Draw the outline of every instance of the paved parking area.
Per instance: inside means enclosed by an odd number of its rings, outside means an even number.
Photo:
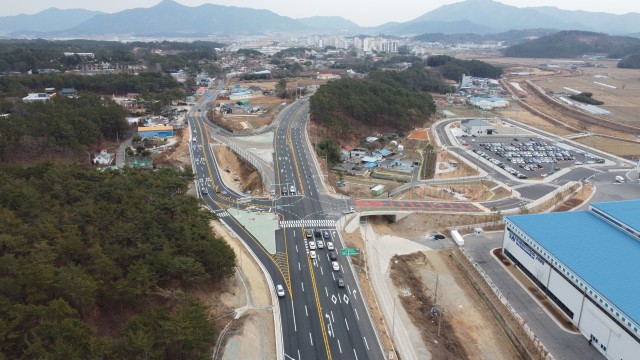
[[[498,232],[484,233],[483,237],[468,235],[464,237],[465,247],[473,258],[488,275],[518,313],[523,318],[538,337],[545,345],[556,359],[570,359],[599,360],[604,358],[594,347],[590,347],[587,340],[583,335],[566,332],[559,327],[556,323],[520,285],[502,267],[498,261],[494,259],[490,252],[493,248],[501,247],[502,243],[503,231]]]
[[[589,154],[563,143],[558,143],[533,136],[503,136],[486,136],[461,138],[460,141],[467,144],[466,148],[487,161],[502,169],[516,179],[543,178],[559,170],[575,165],[580,165],[584,162],[593,163],[604,163],[605,159]]]

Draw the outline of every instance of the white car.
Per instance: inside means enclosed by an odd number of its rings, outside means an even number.
[[[324,242],[322,240],[318,240],[320,241],[317,241],[317,248],[319,249],[323,249],[324,247]]]
[[[327,250],[334,250],[334,246],[332,242],[328,241],[327,240],[326,245]]]
[[[334,271],[339,271],[340,269],[339,263],[337,261],[333,261],[332,263],[332,267]]]
[[[295,195],[296,191],[296,190],[294,186],[290,186],[289,192],[293,195]]]
[[[311,259],[316,259],[316,252],[312,250],[309,254]]]
[[[309,249],[314,250],[316,249],[316,242],[314,241],[309,241]]]
[[[283,286],[279,284],[276,286],[276,290],[278,297],[283,297],[285,296],[285,292]]]

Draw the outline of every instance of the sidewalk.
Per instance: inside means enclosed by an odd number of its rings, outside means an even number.
[[[421,338],[419,329],[414,326],[401,304],[400,298],[389,275],[389,266],[390,260],[395,254],[402,255],[420,251],[427,251],[429,248],[406,239],[386,235],[378,239],[370,224],[360,224],[360,230],[365,242],[365,255],[369,271],[370,280],[380,307],[394,342],[396,350],[402,359],[431,359],[431,354],[426,347]],[[394,249],[393,253],[388,249]]]

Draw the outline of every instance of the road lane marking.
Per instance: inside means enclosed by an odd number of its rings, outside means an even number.
[[[305,305],[305,311],[307,318],[309,316],[308,313],[307,305]]]
[[[363,336],[363,338],[365,345],[368,351],[369,349],[370,351],[368,344],[367,339],[366,341],[366,337]]]
[[[335,322],[334,317],[332,310],[331,311],[331,316],[332,322]]]
[[[348,331],[350,331],[348,323],[346,318],[344,319],[345,321],[346,327]]]
[[[357,354],[355,348],[353,349],[356,360],[358,360]]]
[[[354,311],[357,319],[360,320],[357,312],[357,309],[354,308]]]
[[[301,266],[299,261],[298,263],[299,271],[301,271]]]
[[[339,352],[342,353],[342,351],[339,339],[337,340],[339,348]]]
[[[302,288],[303,293],[304,291],[304,282],[301,282]]]
[[[323,275],[323,268],[320,266],[321,275]]]
[[[328,298],[328,291],[326,285],[325,288],[326,295]]]
[[[295,308],[293,306],[293,300],[292,303],[292,312],[294,323],[294,331],[298,332],[297,331],[297,326],[295,318]],[[346,319],[345,320],[346,322]]]
[[[313,346],[313,342],[311,332],[309,332],[310,341],[312,346]]]

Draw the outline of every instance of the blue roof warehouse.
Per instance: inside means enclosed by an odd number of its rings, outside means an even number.
[[[507,216],[505,234],[503,240],[503,251],[565,313],[594,347],[609,359],[632,359],[640,353],[640,278],[637,273],[640,260],[640,200],[591,204],[588,211],[565,212],[514,216]]]
[[[138,127],[138,133],[140,137],[147,138],[158,138],[163,139],[169,137],[173,137],[174,135],[173,126],[154,126],[152,127]]]

